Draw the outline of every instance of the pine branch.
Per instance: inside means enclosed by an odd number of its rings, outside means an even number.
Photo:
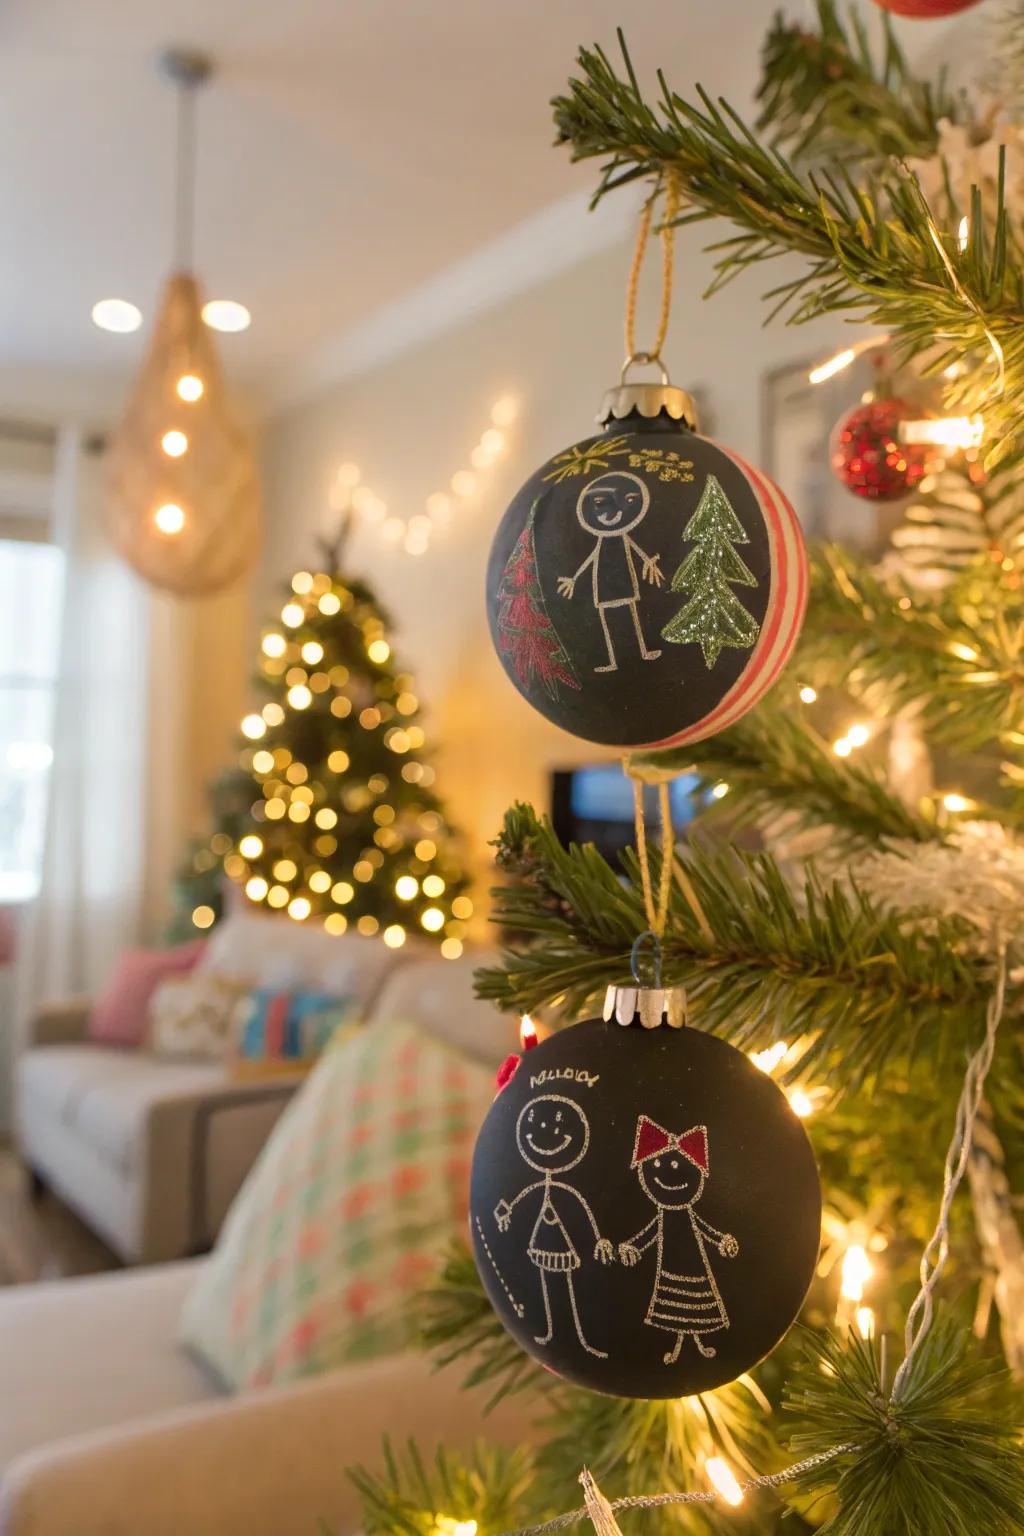
[[[453,1456],[439,1448],[431,1464],[425,1462],[415,1442],[410,1441],[402,1452],[396,1452],[388,1439],[383,1440],[384,1469],[379,1475],[360,1467],[348,1468],[348,1476],[361,1496],[363,1507],[362,1530],[370,1536],[455,1536],[456,1523],[472,1521],[484,1536],[510,1529],[522,1519],[523,1513],[536,1507],[530,1498],[533,1481],[532,1453],[524,1446],[512,1450],[479,1443],[465,1458]]]
[[[645,770],[658,775],[696,770],[711,780],[725,780],[731,793],[730,804],[736,824],[755,823],[771,812],[788,811],[801,827],[828,826],[852,845],[874,845],[887,838],[924,842],[943,836],[933,820],[904,806],[869,766],[835,756],[802,715],[794,714],[791,706],[772,695],[734,726],[712,738],[686,747],[630,756],[630,770],[644,776]]]
[[[707,939],[680,883],[673,881],[662,955],[665,984],[685,986],[694,1022],[745,1047],[763,1047],[770,1038],[810,1038],[800,1067],[842,1062],[842,1083],[855,1084],[893,1058],[905,1057],[925,1038],[936,1070],[977,1033],[988,997],[987,966],[962,950],[966,929],[957,919],[937,918],[926,934],[879,911],[856,889],[824,885],[810,875],[797,901],[772,858],[752,858],[693,846],[685,866],[712,935]],[[611,985],[629,982],[631,943],[647,925],[636,856],[627,856],[624,883],[592,846],[562,848],[549,825],[526,806],[511,811],[498,842],[500,863],[517,880],[494,891],[494,921],[538,940],[522,953],[505,953],[502,966],[477,972],[477,994],[520,1012],[556,1003],[569,1015],[579,1016]]]
[[[828,1338],[811,1352],[803,1370],[786,1394],[786,1407],[798,1420],[788,1442],[795,1455],[814,1455],[838,1443],[853,1443],[858,1451],[807,1475],[804,1488],[833,1495],[839,1508],[821,1526],[821,1536],[894,1536],[898,1532],[924,1531],[930,1536],[1010,1536],[1020,1532],[1024,1498],[1024,1464],[1019,1441],[1024,1424],[1020,1401],[1010,1403],[1006,1373],[992,1361],[968,1356],[965,1330],[955,1323],[936,1323],[916,1355],[906,1391],[897,1405],[889,1402],[876,1349],[851,1335],[845,1345]]]
[[[971,574],[972,592],[929,593],[926,599],[895,577],[881,577],[850,551],[831,546],[812,557],[812,600],[796,664],[819,686],[841,687],[882,716],[910,705],[919,705],[922,727],[936,739],[962,751],[976,751],[998,738],[1024,737],[1024,622],[1006,610],[1006,592],[990,590],[1000,573],[975,569]]]
[[[762,81],[757,95],[761,110],[756,126],[758,133],[770,134],[773,145],[788,144],[795,159],[848,160],[852,157],[880,160],[890,156],[924,156],[936,151],[941,119],[957,122],[968,116],[964,97],[947,90],[944,75],[932,86],[914,75],[887,15],[883,19],[884,48],[880,62],[874,59],[863,19],[853,11],[846,27],[833,0],[817,0],[817,30],[808,29],[777,15],[762,49]]]
[[[844,171],[802,174],[778,152],[767,148],[733,110],[699,90],[700,106],[687,102],[661,81],[662,98],[654,108],[643,98],[621,36],[626,74],[620,77],[601,48],[583,49],[578,56],[579,74],[553,103],[558,140],[569,144],[574,159],[599,158],[605,162],[594,200],[636,179],[675,178],[685,203],[679,224],[720,216],[736,226],[738,233],[709,247],[717,254],[712,293],[743,269],[792,251],[808,260],[804,275],[764,295],[795,324],[838,310],[883,326],[895,337],[898,358],[934,352],[937,335],[947,350],[933,364],[939,370],[951,355],[991,358],[987,327],[1004,349],[1006,389],[997,401],[988,400],[994,373],[981,365],[947,388],[948,398],[971,410],[985,400],[989,452],[992,461],[1009,448],[1024,401],[1024,265],[1009,228],[1001,180],[998,205],[990,214],[991,239],[977,207],[967,248],[961,253],[950,231],[944,235],[945,254],[957,273],[958,293],[934,244],[932,217],[914,175],[897,160],[878,173],[871,189],[858,188]]]

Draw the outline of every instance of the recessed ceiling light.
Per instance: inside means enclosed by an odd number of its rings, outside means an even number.
[[[93,321],[99,328],[116,333],[129,333],[139,329],[143,321],[142,313],[138,307],[130,302],[119,298],[108,298],[99,301],[94,305],[91,312]]]
[[[248,309],[240,303],[229,299],[215,299],[207,302],[202,308],[202,317],[205,323],[212,328],[224,332],[239,332],[248,328],[251,323],[251,315]]]

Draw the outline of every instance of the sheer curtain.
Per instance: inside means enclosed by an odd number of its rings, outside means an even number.
[[[150,658],[151,600],[145,588],[110,548],[103,527],[102,457],[86,450],[81,428],[69,425],[59,432],[54,492],[53,538],[64,554],[65,584],[45,847],[39,896],[25,914],[19,947],[16,987],[16,1016],[20,1022],[40,998],[96,991],[121,948],[137,939],[146,877],[147,771],[147,698]]]

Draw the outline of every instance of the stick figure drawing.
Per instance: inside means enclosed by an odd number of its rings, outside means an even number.
[[[572,577],[558,578],[559,595],[572,599],[576,584],[588,567],[592,567],[592,593],[607,648],[608,662],[594,668],[595,672],[613,672],[619,669],[608,621],[608,610],[628,606],[643,660],[657,660],[662,651],[647,648],[638,613],[640,590],[634,554],[640,558],[642,579],[655,586],[660,586],[664,578],[659,565],[660,555],[648,555],[630,535],[648,512],[650,497],[648,485],[636,475],[625,471],[611,471],[583,486],[577,501],[576,514],[581,527],[596,536],[594,547]]]
[[[645,1323],[676,1334],[673,1348],[663,1356],[666,1365],[677,1362],[685,1339],[691,1336],[702,1357],[713,1358],[717,1351],[702,1336],[731,1326],[705,1247],[709,1241],[723,1257],[736,1257],[740,1248],[733,1235],[716,1230],[693,1210],[709,1173],[709,1153],[706,1127],[698,1125],[678,1135],[668,1132],[644,1115],[638,1121],[631,1167],[638,1171],[641,1187],[657,1207],[657,1214],[636,1235],[619,1245],[619,1258],[625,1266],[634,1266],[651,1246],[656,1248],[655,1284]]]
[[[502,1199],[493,1213],[500,1232],[508,1232],[515,1206],[536,1191],[541,1191],[540,1209],[529,1240],[528,1257],[539,1272],[547,1327],[546,1334],[535,1336],[537,1344],[546,1345],[552,1340],[554,1330],[548,1275],[564,1275],[577,1337],[585,1351],[606,1360],[608,1353],[592,1346],[585,1337],[580,1320],[572,1272],[581,1266],[581,1258],[568,1232],[568,1197],[579,1204],[589,1221],[595,1238],[594,1258],[606,1265],[614,1260],[614,1245],[602,1236],[589,1205],[572,1185],[554,1175],[567,1173],[582,1161],[590,1142],[590,1125],[581,1107],[573,1100],[559,1094],[544,1094],[529,1101],[520,1112],[515,1130],[519,1152],[529,1167],[542,1174],[542,1178],[528,1185],[510,1201]]]

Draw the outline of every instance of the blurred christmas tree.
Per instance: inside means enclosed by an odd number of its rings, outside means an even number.
[[[398,949],[412,933],[435,938],[444,957],[457,958],[473,907],[451,829],[434,789],[435,771],[425,754],[426,740],[412,676],[397,669],[388,637],[388,622],[368,585],[335,571],[296,572],[277,623],[263,630],[257,686],[264,702],[243,719],[238,767],[225,772],[210,789],[213,832],[192,848],[175,890],[178,934],[211,927],[221,917],[233,883],[249,902],[340,934],[351,928]]]

